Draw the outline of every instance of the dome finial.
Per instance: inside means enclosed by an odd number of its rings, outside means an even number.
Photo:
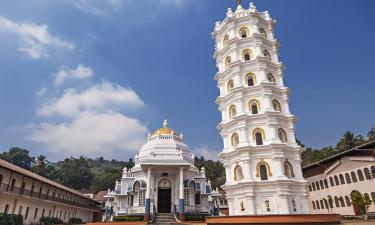
[[[239,5],[240,5],[242,1],[243,0],[236,0],[238,6]]]
[[[168,123],[167,118],[165,118],[163,123],[163,127],[167,127]]]

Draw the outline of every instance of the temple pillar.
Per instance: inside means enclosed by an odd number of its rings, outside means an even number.
[[[147,184],[146,188],[145,203],[145,208],[144,221],[150,221],[151,217],[151,210],[150,212],[151,204],[151,198],[150,200],[151,192],[151,168],[148,168],[147,171]]]
[[[183,180],[184,182],[183,173],[183,167],[180,167],[179,170],[180,170],[179,177],[179,187],[180,185],[179,194],[179,220],[184,221],[185,219],[184,201],[184,185]]]

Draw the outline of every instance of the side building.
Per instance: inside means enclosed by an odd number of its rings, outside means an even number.
[[[343,152],[332,156],[303,168],[303,175],[309,181],[308,191],[309,213],[320,214],[332,213],[346,215],[355,215],[357,210],[352,204],[350,195],[354,191],[358,191],[366,198],[372,201],[368,211],[375,211],[375,141],[374,141]]]
[[[41,217],[55,217],[59,218],[65,222],[68,222],[70,218],[80,218],[84,222],[92,222],[98,218],[100,219],[100,202],[94,200],[77,191],[50,180],[0,159],[0,213],[11,214],[18,214],[23,216],[25,224],[38,223]]]

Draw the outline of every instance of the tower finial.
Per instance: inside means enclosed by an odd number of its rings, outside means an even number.
[[[242,1],[243,0],[236,0],[238,6],[239,5],[240,5]]]
[[[167,127],[168,124],[166,116],[163,123],[163,127]]]

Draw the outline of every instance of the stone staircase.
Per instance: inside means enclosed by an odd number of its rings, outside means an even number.
[[[173,214],[171,213],[157,213],[154,220],[153,224],[177,224],[176,220],[175,219]]]

